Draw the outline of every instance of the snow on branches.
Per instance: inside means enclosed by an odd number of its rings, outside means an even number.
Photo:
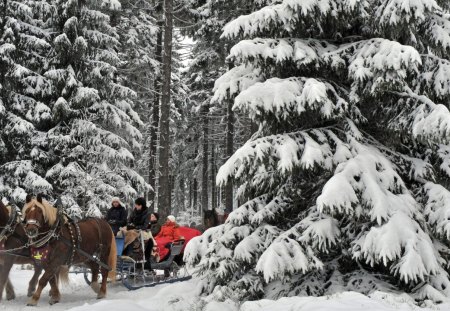
[[[2,71],[0,79],[0,167],[11,176],[2,176],[0,182],[0,194],[23,200],[26,192],[44,192],[51,196],[61,196],[66,207],[73,208],[77,215],[81,216],[80,203],[86,211],[99,216],[99,211],[108,207],[111,196],[130,198],[147,191],[149,187],[143,178],[134,170],[135,152],[140,150],[143,136],[139,129],[143,124],[135,110],[136,92],[123,84],[124,76],[118,69],[123,64],[118,32],[110,18],[121,10],[121,3],[116,0],[87,1],[80,5],[77,1],[57,0],[50,3],[38,1],[5,1],[6,8],[0,19],[0,67]]]
[[[240,41],[231,48],[228,60],[237,64],[215,82],[215,101],[234,102],[234,109],[245,113],[258,124],[258,131],[226,161],[217,174],[217,183],[222,186],[231,180],[239,187],[237,192],[241,205],[231,213],[225,225],[210,230],[187,249],[186,258],[191,265],[199,264],[200,273],[213,282],[204,288],[208,292],[226,287],[242,298],[288,293],[325,294],[340,288],[359,290],[366,293],[379,288],[405,290],[418,299],[440,299],[450,295],[448,269],[450,265],[449,251],[448,196],[450,117],[448,106],[450,83],[448,50],[450,34],[450,16],[440,1],[417,1],[385,0],[376,2],[328,0],[283,0],[270,3],[230,22],[224,27],[222,37]],[[240,291],[242,284],[253,285],[254,292]]]
[[[236,97],[234,108],[247,112],[252,119],[256,119],[256,116],[268,113],[273,114],[276,119],[283,120],[294,114],[299,115],[308,110],[313,110],[317,111],[325,118],[342,114],[348,109],[349,105],[345,99],[341,97],[333,86],[326,82],[322,82],[312,78],[293,78],[285,79],[273,78],[261,83],[256,84],[242,92]]]

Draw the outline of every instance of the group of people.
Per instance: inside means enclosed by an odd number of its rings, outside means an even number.
[[[179,228],[173,215],[169,215],[162,226],[159,222],[159,214],[153,211],[150,211],[144,198],[139,198],[135,200],[135,205],[129,217],[127,209],[118,197],[112,199],[112,207],[107,211],[106,219],[110,225],[114,234],[119,237],[125,237],[125,246],[124,255],[128,255],[133,251],[132,242],[137,239],[138,233],[144,235],[146,241],[145,254],[145,258],[149,259],[152,258],[157,261],[167,255],[167,249],[165,246],[169,243],[183,238],[180,234]]]

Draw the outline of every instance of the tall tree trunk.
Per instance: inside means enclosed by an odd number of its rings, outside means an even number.
[[[169,177],[169,185],[170,189],[169,194],[169,206],[172,206],[173,197],[174,185],[174,177],[175,176],[171,175]],[[178,210],[177,207],[173,207],[169,213],[174,214],[172,215],[176,215],[178,214]]]
[[[251,120],[250,133],[250,138],[257,132],[258,128],[258,124],[256,122],[252,121]]]
[[[193,142],[196,143],[193,155],[194,166],[193,179],[193,187],[192,191],[193,195],[193,202],[192,206],[193,210],[198,211],[198,186],[197,171],[198,165],[197,161],[198,155],[199,149],[198,151],[199,146],[198,141],[199,137],[197,131],[194,135],[194,137]],[[200,211],[200,216],[202,216],[201,209]]]
[[[198,206],[197,202],[198,200],[198,183],[197,178],[194,178],[193,185],[193,209],[197,210]]]
[[[156,160],[157,158],[158,131],[160,112],[160,104],[161,82],[161,73],[160,70],[154,79],[153,84],[154,94],[150,132],[150,138],[149,177],[149,183],[154,191],[149,193],[149,200],[153,202],[151,207],[155,208],[155,194],[157,193],[156,184],[157,175],[158,173],[156,168],[157,164]],[[161,14],[161,1],[158,2],[155,8],[157,13],[157,17],[159,20],[157,23],[158,27],[157,40],[155,52],[155,59],[158,63],[160,65],[162,61],[162,35],[163,37],[162,29],[163,23]]]
[[[234,113],[232,109],[233,103],[230,99],[227,108],[227,120],[226,143],[226,156],[228,160],[231,157],[234,151]],[[225,212],[230,213],[233,209],[233,184],[230,179],[225,186]]]
[[[186,210],[186,189],[185,180],[184,178],[180,178],[179,183],[179,192],[181,197],[178,201],[181,205],[179,208],[180,211],[181,209],[184,213]]]
[[[171,191],[170,186],[170,180],[169,176],[170,172],[169,164],[170,152],[170,129],[169,125],[170,119],[171,97],[171,84],[172,62],[173,11],[173,0],[164,0],[164,31],[163,76],[160,124],[160,137],[159,160],[160,175],[159,176],[159,189],[158,210],[163,218],[170,214],[171,209],[170,202]]]
[[[189,205],[188,205],[192,212],[193,210],[193,182],[191,178],[189,181]]]
[[[209,105],[206,105],[203,109],[203,114],[202,112],[203,120],[203,144],[202,167],[202,210],[209,210],[208,201],[208,148],[208,143],[209,138],[208,131],[209,122],[208,121],[208,117]]]
[[[216,172],[215,153],[215,147],[214,143],[211,143],[211,159],[210,163],[211,179],[211,205],[212,209],[218,208],[217,207],[217,190],[215,178],[216,178]]]

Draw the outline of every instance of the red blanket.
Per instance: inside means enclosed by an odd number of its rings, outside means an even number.
[[[165,259],[169,253],[169,248],[166,247],[166,245],[174,241],[170,240],[172,239],[166,238],[157,237],[155,238],[157,245],[161,261]],[[186,246],[191,239],[193,238],[201,235],[201,232],[195,229],[194,229],[187,227],[179,227],[180,235],[184,238],[185,242],[183,249],[183,252]]]

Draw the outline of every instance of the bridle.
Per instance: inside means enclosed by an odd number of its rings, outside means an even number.
[[[10,205],[11,209],[11,213],[8,220],[7,224],[4,226],[0,226],[1,230],[0,235],[0,243],[6,243],[6,240],[12,236],[15,232],[17,227],[20,223],[17,216],[17,211],[15,207]],[[29,243],[25,243],[24,245],[14,248],[6,249],[2,249],[0,250],[0,254],[10,254],[14,256],[23,256],[21,255],[16,253],[16,251],[20,251],[29,247]]]
[[[39,233],[35,236],[30,236],[27,230],[25,230],[26,234],[29,239],[29,245],[35,248],[39,248],[43,246],[49,242],[53,238],[58,238],[59,234],[56,232],[60,227],[61,220],[63,217],[63,213],[62,209],[58,209],[58,216],[56,219],[55,223],[51,226],[49,230],[44,232]],[[31,218],[26,220],[26,225],[35,225],[39,231],[40,228],[42,228],[42,224],[36,219]],[[40,239],[34,240],[37,237],[43,235]]]
[[[17,211],[15,207],[11,205],[11,213],[5,226],[0,226],[2,229],[0,233],[0,242],[5,240],[13,234],[18,224],[17,217]]]

